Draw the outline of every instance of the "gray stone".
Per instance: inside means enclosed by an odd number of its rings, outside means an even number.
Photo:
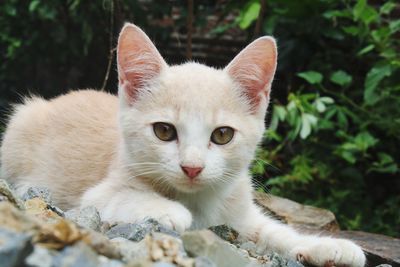
[[[106,234],[110,239],[118,237],[121,237],[137,242],[141,240],[148,234],[155,232],[159,232],[167,234],[173,236],[178,237],[179,235],[178,233],[165,227],[153,219],[147,219],[143,221],[136,223],[122,223],[111,227],[106,233]]]
[[[148,246],[147,245],[145,240],[144,239],[139,242],[133,242],[129,240],[122,237],[118,237],[111,239],[111,241],[119,252],[121,256],[121,259],[125,262],[129,262],[135,260],[141,259],[145,259],[149,258]]]
[[[94,206],[88,206],[81,209],[77,208],[78,209],[72,209],[64,213],[65,217],[66,218],[76,223],[80,226],[82,227],[91,229],[96,231],[100,231],[101,221],[100,215],[99,214],[97,210]]]
[[[38,197],[44,200],[47,204],[52,205],[53,205],[52,201],[52,197],[51,193],[49,189],[45,187],[29,187],[27,191],[22,195],[22,200],[25,201],[34,198]]]
[[[196,257],[195,260],[194,267],[217,267],[209,258],[202,256],[198,256],[200,257]]]
[[[53,258],[54,257],[58,254],[58,252],[53,250],[46,249],[41,246],[35,245],[34,248],[33,252],[26,258],[25,263],[27,266],[32,267],[51,267]]]
[[[59,216],[64,217],[65,217],[65,214],[63,210],[62,210],[56,206],[52,205],[48,205],[47,208],[52,211],[59,215]]]
[[[0,262],[2,267],[7,267],[22,266],[25,258],[33,251],[33,247],[30,241],[32,236],[23,233],[19,233],[10,231],[0,227]]]
[[[52,266],[55,267],[96,267],[100,265],[100,262],[97,255],[88,246],[81,242],[79,242],[73,246],[69,246],[63,249],[57,256],[53,258]]]
[[[221,225],[217,226],[213,226],[208,229],[212,231],[221,238],[231,243],[235,243],[236,242],[239,235],[238,232],[226,225]]]
[[[276,253],[269,253],[268,256],[270,262],[269,265],[271,267],[304,267],[304,265],[300,263],[300,262],[285,258]]]
[[[257,252],[255,251],[257,251],[256,244],[254,242],[250,241],[246,241],[246,242],[239,244],[239,248],[243,249],[244,250],[248,251],[249,254],[254,257],[257,256]]]
[[[99,254],[105,256],[109,258],[120,259],[121,255],[119,249],[115,246],[116,245],[112,242],[105,236],[104,235],[92,230],[87,230],[82,240],[83,241],[90,247]]]
[[[165,262],[157,262],[153,264],[153,267],[175,267],[176,265],[171,263]]]
[[[124,263],[118,260],[113,259],[109,259],[109,258],[102,256],[100,256],[98,257],[99,261],[99,267],[123,267],[124,265]]]
[[[17,206],[18,208],[23,209],[24,207],[24,206],[20,198],[18,198],[14,191],[11,189],[9,185],[5,180],[1,179],[0,180],[0,193],[1,201],[5,201],[5,200],[10,202]]]
[[[185,232],[182,236],[183,244],[186,251],[188,252],[189,256],[195,256],[193,257],[203,256],[209,258],[216,266],[223,267],[237,267],[264,266],[255,259],[250,257],[236,248],[235,246],[221,239],[216,235],[212,232],[208,230],[203,230],[199,231]]]

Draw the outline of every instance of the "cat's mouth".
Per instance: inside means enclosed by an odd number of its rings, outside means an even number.
[[[174,183],[175,188],[180,191],[185,192],[194,192],[198,191],[204,187],[205,186],[204,182],[200,179],[197,178],[193,179],[189,179],[186,177],[184,178],[179,180]]]

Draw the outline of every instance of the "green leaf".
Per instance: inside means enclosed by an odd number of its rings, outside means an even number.
[[[367,0],[358,0],[356,4],[353,9],[353,16],[357,19],[361,17],[362,13],[364,10],[367,4]]]
[[[330,10],[323,13],[323,17],[329,19],[333,18],[340,17],[350,18],[352,14],[347,10]]]
[[[389,25],[390,33],[394,33],[400,30],[400,19],[396,20],[394,20],[389,23]]]
[[[306,113],[303,113],[301,117],[301,126],[300,137],[303,139],[305,139],[310,135],[311,131],[311,126],[315,125],[317,121],[317,119],[314,115]]]
[[[379,140],[374,137],[368,132],[360,132],[354,139],[354,144],[356,145],[357,149],[363,152],[365,151],[369,148],[375,146],[378,142]]]
[[[332,104],[334,103],[334,99],[330,97],[326,97],[326,96],[324,97],[320,97],[319,99],[326,104]]]
[[[343,31],[351,35],[355,36],[359,34],[360,30],[360,28],[355,26],[348,26],[346,27],[342,27]]]
[[[348,120],[345,113],[341,110],[343,109],[338,109],[336,114],[339,126],[340,126],[340,128],[346,129],[348,126]]]
[[[367,0],[358,0],[356,5],[354,6],[353,10],[353,14],[356,21],[361,21],[365,24],[367,25],[377,20],[378,16],[378,14],[376,10],[367,4]]]
[[[381,6],[381,7],[379,11],[379,13],[388,15],[389,14],[390,14],[392,10],[396,7],[396,4],[392,2],[388,2]]]
[[[357,56],[360,56],[367,53],[371,51],[375,48],[375,45],[373,44],[371,44],[367,46],[360,50],[357,54]]]
[[[387,64],[386,65],[373,67],[368,73],[364,84],[365,89],[364,90],[364,101],[367,105],[371,105],[377,102],[378,101],[378,97],[375,91],[380,82],[386,77],[390,76],[392,72],[391,66]]]
[[[283,106],[275,105],[274,107],[274,111],[279,119],[280,121],[284,121],[287,113],[285,108]]]
[[[378,155],[379,161],[374,162],[372,165],[372,167],[367,171],[369,172],[373,171],[381,173],[389,173],[393,174],[397,172],[399,169],[396,163],[392,157],[388,154],[380,152]]]
[[[239,27],[242,29],[247,29],[252,23],[254,21],[258,18],[259,13],[261,6],[259,2],[260,1],[253,1],[247,6],[242,15],[239,21]]]
[[[356,158],[353,153],[352,153],[348,151],[342,151],[340,154],[341,157],[350,163],[353,164],[356,162]]]
[[[297,74],[297,76],[302,78],[306,80],[308,83],[313,84],[319,84],[322,82],[323,78],[322,74],[318,72],[314,71],[305,71],[307,72],[302,72]]]
[[[351,76],[347,73],[344,71],[340,70],[335,72],[331,75],[330,80],[334,83],[341,86],[345,86],[349,85],[352,81],[352,76]]]
[[[40,1],[38,0],[34,0],[30,2],[28,10],[31,12],[34,12],[37,8],[40,3]]]
[[[315,106],[318,112],[322,113],[323,112],[326,110],[326,106],[325,106],[324,102],[319,99],[316,99],[314,103]]]

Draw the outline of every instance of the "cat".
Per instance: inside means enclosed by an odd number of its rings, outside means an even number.
[[[268,105],[270,92],[277,62],[277,48],[274,38],[265,36],[257,39],[244,48],[224,69],[217,69],[193,62],[172,66],[167,64],[146,34],[137,26],[126,23],[119,36],[117,50],[117,61],[119,81],[118,97],[107,93],[93,90],[75,91],[48,101],[38,97],[26,98],[23,104],[16,106],[5,133],[1,149],[2,176],[15,184],[18,192],[23,192],[30,186],[46,186],[52,191],[55,203],[64,209],[85,205],[95,205],[104,221],[117,221],[132,222],[151,217],[163,224],[180,232],[189,229],[205,228],[214,225],[227,224],[239,231],[240,235],[255,242],[259,251],[273,250],[292,258],[318,266],[345,265],[359,267],[364,266],[366,259],[360,247],[348,240],[302,234],[264,215],[253,202],[251,179],[248,172],[248,168],[265,130],[264,119]]]

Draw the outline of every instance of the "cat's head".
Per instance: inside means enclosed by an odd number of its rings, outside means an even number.
[[[268,106],[270,89],[276,67],[277,54],[275,40],[270,37],[261,37],[250,44],[223,69],[217,69],[196,63],[189,63],[169,67],[145,33],[133,24],[126,24],[121,32],[118,43],[117,55],[119,78],[120,122],[127,164],[137,176],[143,176],[183,192],[193,192],[208,187],[229,183],[239,175],[247,171],[258,143],[261,139],[264,131],[264,117]]]

